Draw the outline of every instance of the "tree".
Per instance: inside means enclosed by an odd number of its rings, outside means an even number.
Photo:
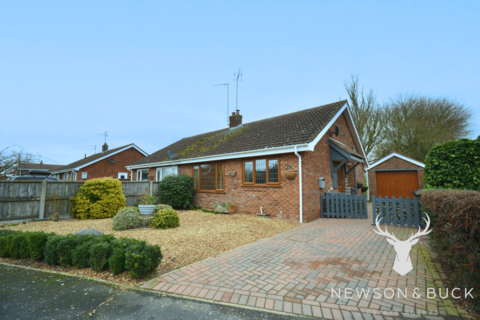
[[[10,172],[16,169],[17,165],[20,163],[34,163],[39,161],[39,156],[24,151],[8,150],[14,146],[10,146],[0,151],[0,172],[5,174]]]
[[[436,145],[445,143],[447,141],[466,137],[469,133],[468,127],[472,114],[464,105],[447,98],[437,98],[425,96],[413,95],[400,95],[390,101],[387,105],[389,115],[388,125],[384,128],[383,139],[378,144],[374,151],[375,156],[379,158],[383,157],[392,152],[395,151],[417,160],[424,161],[429,150]]]
[[[376,95],[371,88],[366,94],[364,92],[363,86],[360,92],[358,77],[352,75],[350,82],[346,81],[344,85],[349,97],[349,99],[352,115],[354,119],[356,128],[368,159],[371,155],[371,153],[379,142],[383,140],[384,130],[388,122],[389,116],[388,107],[382,106],[379,105],[376,100]]]

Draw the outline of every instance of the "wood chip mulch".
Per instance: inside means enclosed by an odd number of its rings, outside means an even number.
[[[243,215],[239,214],[229,215],[205,213],[200,211],[187,210],[178,212],[180,219],[180,227],[164,230],[148,228],[129,229],[122,231],[117,231],[112,228],[112,219],[83,220],[73,219],[56,222],[50,221],[39,221],[13,226],[5,225],[5,229],[20,231],[37,231],[54,232],[58,234],[68,234],[84,229],[94,228],[106,234],[113,234],[116,238],[125,237],[143,240],[150,244],[158,244],[161,248],[164,257],[159,267],[148,279],[138,280],[131,277],[127,272],[117,275],[112,275],[109,270],[101,272],[95,272],[89,268],[85,269],[80,269],[50,266],[41,261],[25,260],[17,260],[0,258],[0,261],[20,265],[43,269],[58,271],[131,285],[136,285],[149,279],[155,278],[173,270],[216,256],[239,247],[288,230],[299,225],[299,223],[261,218],[250,215]]]

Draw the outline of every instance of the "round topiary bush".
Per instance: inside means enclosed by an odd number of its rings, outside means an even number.
[[[180,226],[180,220],[178,214],[175,210],[171,209],[163,209],[154,214],[151,224],[153,228],[161,229],[165,229],[172,228]]]
[[[122,188],[122,184],[118,179],[108,178],[100,178],[87,181],[82,185],[77,193],[70,201],[72,201],[72,216],[81,219],[93,219],[114,217],[118,210],[126,206],[126,200]]]
[[[118,231],[139,227],[141,224],[141,219],[140,221],[141,216],[137,207],[125,207],[127,208],[120,209],[113,219],[113,228]]]
[[[185,174],[180,175],[164,177],[159,186],[160,192],[160,201],[161,203],[169,205],[174,208],[182,208],[186,209],[192,207],[192,203],[194,199],[195,191],[193,188],[193,179]]]
[[[480,191],[480,140],[462,139],[449,141],[436,146],[430,149],[425,159],[424,178],[424,183],[426,188],[430,188],[463,189]]]
[[[153,214],[154,214],[161,210],[166,209],[174,209],[169,205],[163,204],[160,204],[156,205],[152,213]]]

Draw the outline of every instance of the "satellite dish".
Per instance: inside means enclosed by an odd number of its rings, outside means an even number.
[[[331,135],[335,134],[336,138],[339,134],[339,127],[337,126],[336,125],[334,131],[331,132]]]
[[[168,155],[169,159],[174,159],[175,157],[175,153],[173,151],[169,150],[168,151]]]
[[[113,164],[115,162],[114,159],[110,159],[109,162]]]

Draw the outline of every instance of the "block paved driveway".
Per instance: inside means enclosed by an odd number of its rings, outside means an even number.
[[[236,249],[224,254],[173,272],[143,284],[144,288],[227,303],[302,315],[332,319],[359,319],[418,318],[441,319],[459,315],[450,299],[426,299],[426,288],[444,288],[437,266],[432,262],[426,247],[427,237],[423,237],[412,249],[411,258],[414,269],[404,277],[391,269],[396,255],[392,245],[388,244],[385,238],[374,233],[371,220],[319,219],[288,231]],[[393,231],[400,240],[406,239],[414,229],[393,227],[388,230]],[[331,287],[338,291],[343,288],[353,288],[352,298],[332,296]],[[372,297],[374,288],[387,289],[381,298]],[[369,296],[359,298],[355,290],[371,289]],[[413,288],[419,288],[420,299],[412,298]],[[397,288],[407,292],[407,298],[397,296]],[[393,291],[388,288],[395,290],[395,298],[391,298]]]

